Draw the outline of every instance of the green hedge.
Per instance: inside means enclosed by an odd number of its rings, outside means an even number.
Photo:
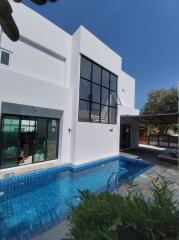
[[[93,194],[88,191],[80,192],[81,204],[77,207],[72,207],[72,212],[70,218],[70,231],[69,240],[170,240],[179,239],[179,218],[178,203],[173,198],[173,191],[170,190],[169,185],[170,183],[163,177],[160,176],[152,183],[153,187],[153,191],[152,198],[146,200],[140,191],[136,191],[136,187],[130,186],[128,193],[123,197],[119,195],[106,192],[98,194]]]

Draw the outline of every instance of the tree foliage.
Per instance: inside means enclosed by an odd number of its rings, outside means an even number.
[[[143,114],[157,114],[174,113],[178,112],[178,89],[175,87],[173,87],[169,89],[168,90],[164,89],[157,90],[149,92],[146,104],[144,106],[141,112]],[[175,132],[179,131],[178,130],[178,125],[176,124],[146,124],[145,126],[147,130],[149,135],[151,134],[158,135],[166,135],[168,134],[168,130],[171,129]]]
[[[147,114],[166,113],[171,113],[178,112],[178,92],[177,88],[173,87],[172,88],[168,90],[162,89],[149,92],[148,96],[147,101],[142,110],[142,114]]]

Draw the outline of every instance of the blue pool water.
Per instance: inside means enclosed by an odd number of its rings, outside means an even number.
[[[136,176],[150,167],[151,166],[146,163],[122,157],[115,157],[87,165],[84,165],[78,168],[71,165],[67,165],[63,167],[57,167],[28,174],[23,175],[6,180],[0,181],[0,239],[11,240],[27,240],[57,224],[69,213],[69,203],[78,204],[79,201],[78,197],[78,189],[82,190],[87,189],[93,192],[107,191],[107,181],[110,175],[115,171],[119,169],[119,166],[126,168],[131,176]]]

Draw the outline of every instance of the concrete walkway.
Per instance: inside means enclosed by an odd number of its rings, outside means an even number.
[[[66,219],[64,220],[57,225],[45,232],[31,239],[34,240],[60,240],[65,239],[66,236],[68,232],[68,220]]]

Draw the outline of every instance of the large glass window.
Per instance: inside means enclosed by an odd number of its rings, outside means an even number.
[[[36,122],[34,118],[32,117],[22,117],[20,118],[19,143],[19,149],[18,164],[21,164],[32,163],[33,159],[34,146],[35,136],[36,126]]]
[[[116,92],[112,91],[110,91],[110,106],[115,107],[116,107],[117,100],[117,96]]]
[[[87,59],[85,57],[81,63],[81,77],[89,80],[91,79],[92,65],[91,61],[90,61]]]
[[[86,122],[88,122],[90,119],[90,102],[86,101],[80,100],[79,105],[79,119],[81,119],[81,121]]]
[[[98,84],[101,84],[101,67],[97,66],[99,65],[93,64],[93,68],[92,81]]]
[[[91,93],[91,83],[89,81],[82,79],[81,78],[80,85],[80,99],[86,100],[90,101]]]
[[[2,152],[1,167],[4,168],[16,166],[18,161],[18,157],[19,149],[18,150],[19,142],[19,125],[20,121],[18,117],[12,116],[14,117],[12,117],[7,116],[2,119]]]
[[[108,117],[109,113],[109,109],[108,106],[105,106],[101,105],[101,122],[104,123],[109,123],[109,118]]]
[[[80,94],[79,109],[79,121],[92,122],[106,123],[111,124],[116,124],[117,106],[117,76],[95,63],[83,56],[82,55],[81,59]]]
[[[92,82],[92,102],[100,103],[100,86],[96,84],[93,84]]]
[[[91,121],[95,122],[99,122],[100,118],[100,105],[95,103],[92,103],[91,110]]]
[[[0,158],[1,160],[1,168],[5,168],[20,165],[50,160],[56,159],[58,155],[58,138],[59,124],[59,120],[46,118],[41,118],[25,116],[3,115],[2,118],[2,135],[1,154]]]
[[[47,132],[47,119],[41,118],[37,118],[37,122],[35,136],[34,153],[34,162],[40,162],[45,160],[46,158],[46,150]]]
[[[102,70],[102,85],[105,87],[109,88],[109,79],[110,81],[109,76],[110,78],[109,72],[103,69]]]
[[[109,101],[109,89],[107,89],[103,87],[102,88],[102,97],[101,102],[103,105],[107,105],[108,107]]]
[[[48,132],[47,136],[48,134],[47,143],[47,157],[46,155],[47,160],[49,160],[57,158],[57,147],[56,147],[58,143],[58,121],[56,120],[50,120],[49,118],[48,123]]]
[[[115,124],[116,122],[116,111],[118,111],[114,108],[110,107],[109,112],[109,120],[110,124]]]
[[[111,74],[110,77],[110,89],[116,92],[117,92],[117,77],[115,75]]]

